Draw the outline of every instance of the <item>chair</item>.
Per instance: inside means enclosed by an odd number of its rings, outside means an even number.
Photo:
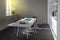
[[[26,28],[22,33],[26,35],[27,38],[29,38],[29,36],[33,36],[29,33],[33,32],[32,33],[35,31],[31,29],[33,28]]]
[[[33,28],[35,23],[36,26],[37,18],[38,17],[34,16],[31,18],[36,18],[36,22],[33,24],[31,28]]]

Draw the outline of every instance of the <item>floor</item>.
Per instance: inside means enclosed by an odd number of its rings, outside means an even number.
[[[40,27],[37,28],[40,28],[43,27],[42,29],[36,29],[36,33],[31,33],[31,36],[30,35],[28,39],[26,38],[26,35],[22,35],[22,33],[21,33],[21,29],[23,29],[23,28],[20,28],[20,31],[19,31],[19,37],[18,38],[16,37],[16,28],[13,27],[8,27],[8,28],[2,31],[0,31],[0,40],[54,40],[51,31],[48,25],[42,25]],[[46,29],[44,29],[46,27]],[[44,26],[44,27],[43,26]],[[22,37],[23,36],[23,37]]]

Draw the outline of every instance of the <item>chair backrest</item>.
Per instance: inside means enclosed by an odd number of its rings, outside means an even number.
[[[35,16],[31,17],[34,18],[38,18]]]
[[[38,17],[34,16],[31,18],[36,18],[36,22],[37,22],[37,18]]]

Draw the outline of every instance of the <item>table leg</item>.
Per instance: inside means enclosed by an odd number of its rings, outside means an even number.
[[[19,32],[19,28],[18,26],[17,31],[16,37],[18,37]]]

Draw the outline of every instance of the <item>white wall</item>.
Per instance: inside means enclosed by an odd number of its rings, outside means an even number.
[[[48,3],[48,23],[51,29],[52,35],[53,33],[54,40],[57,40],[57,20],[56,20],[52,17],[52,13],[54,10],[53,6],[55,5],[53,5],[56,0],[49,0]]]
[[[57,36],[58,34],[58,39],[56,40],[60,40],[60,0],[58,0],[58,22],[57,33],[58,33]]]

